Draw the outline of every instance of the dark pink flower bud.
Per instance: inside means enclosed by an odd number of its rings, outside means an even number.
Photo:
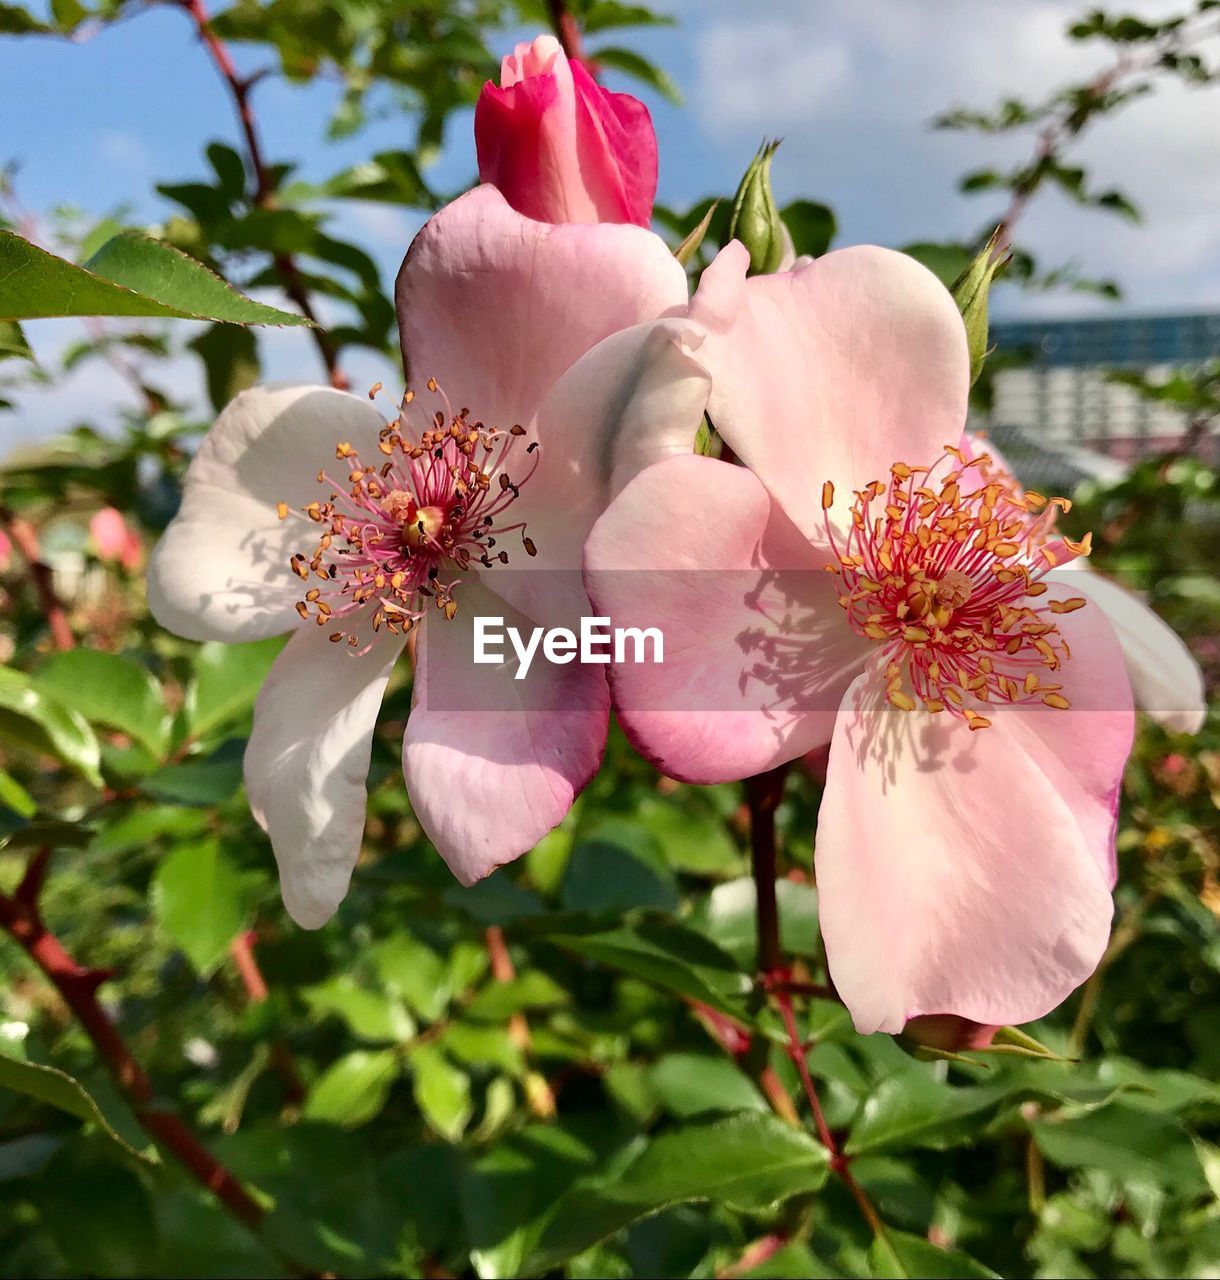
[[[113,507],[105,507],[95,513],[90,522],[90,534],[99,559],[108,562],[117,562],[130,572],[139,567],[142,557],[142,545],[138,534],[131,529],[121,513]]]
[[[951,1052],[989,1048],[999,1027],[980,1023],[952,1014],[917,1016],[906,1023],[902,1033],[906,1038],[926,1047]]]
[[[540,36],[531,44],[519,44],[512,55],[503,59],[499,87],[490,82],[482,90],[475,112],[475,137],[481,181],[497,186],[512,207],[524,216],[550,223],[630,223],[649,226],[657,183],[657,143],[649,112],[643,103],[627,94],[609,92],[598,85],[580,61],[569,60],[554,36]]]

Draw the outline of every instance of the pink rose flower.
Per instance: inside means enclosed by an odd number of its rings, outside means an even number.
[[[1050,508],[1005,479],[970,487],[975,467],[958,449],[966,416],[969,368],[965,329],[951,297],[929,272],[904,255],[867,246],[834,252],[790,273],[746,279],[747,253],[732,243],[706,273],[688,314],[706,335],[692,357],[711,375],[710,419],[744,466],[693,456],[665,460],[634,477],[595,525],[586,546],[586,585],[595,607],[617,626],[658,626],[666,636],[663,665],[614,665],[610,683],[622,725],[633,743],[670,777],[712,784],[757,774],[831,743],[815,848],[820,919],[831,977],[861,1032],[899,1032],[913,1017],[951,1014],[985,1025],[1021,1024],[1045,1015],[1093,971],[1109,939],[1118,791],[1133,732],[1131,694],[1118,642],[1104,614],[1071,591],[1078,574],[1048,574],[1080,551],[1028,516]]]
[[[657,142],[647,107],[634,97],[602,89],[580,62],[568,59],[554,36],[545,35],[528,44],[519,44],[512,55],[503,59],[500,87],[489,82],[482,91],[475,111],[475,133],[480,179],[499,188],[513,208],[530,218],[549,223],[630,223],[649,226],[657,183]]]
[[[139,535],[130,528],[123,515],[114,507],[105,507],[96,512],[90,520],[90,535],[98,557],[105,562],[120,563],[125,570],[132,571],[139,567],[143,553],[142,545]]]
[[[684,272],[661,239],[635,226],[547,226],[514,213],[496,189],[482,186],[443,209],[417,235],[397,280],[397,301],[412,398],[389,423],[367,398],[307,385],[260,388],[239,395],[220,415],[187,472],[181,509],[157,547],[149,571],[149,607],[163,627],[193,640],[246,641],[291,632],[257,701],[244,772],[251,808],[271,838],[288,912],[306,928],[324,924],[346,892],[361,844],[372,736],[383,693],[410,631],[419,631],[413,705],[402,749],[405,780],[419,822],[461,882],[470,884],[527,850],[560,821],[600,764],[610,708],[603,668],[533,663],[526,680],[514,681],[512,668],[471,665],[473,619],[497,614],[516,626],[551,625],[588,610],[579,574],[582,540],[614,490],[645,464],[691,448],[707,381],[681,352],[688,321],[657,319],[682,309],[688,296]]]

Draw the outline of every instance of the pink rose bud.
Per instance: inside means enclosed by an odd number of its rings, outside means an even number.
[[[906,1038],[926,1047],[951,1052],[989,1047],[999,1027],[992,1025],[981,1024],[957,1015],[943,1014],[917,1016],[906,1023],[902,1033]]]
[[[12,546],[11,541],[6,533],[0,529],[0,571],[4,571],[9,568],[12,560]]]
[[[139,536],[131,530],[121,513],[113,507],[106,507],[95,513],[90,522],[90,535],[99,558],[107,562],[117,562],[130,571],[138,567],[141,559],[142,547]]]
[[[475,113],[475,134],[480,180],[496,186],[516,211],[535,220],[552,223],[630,223],[649,226],[657,183],[657,143],[648,108],[633,96],[603,90],[579,61],[568,59],[557,39],[546,34],[530,44],[518,44],[513,54],[502,61],[500,87],[489,82],[480,94]]]

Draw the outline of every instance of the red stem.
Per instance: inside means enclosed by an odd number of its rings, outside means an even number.
[[[26,562],[31,582],[39,598],[42,611],[47,620],[55,647],[61,651],[73,649],[76,643],[65,609],[54,588],[52,569],[42,558],[37,534],[32,524],[6,508],[0,508],[0,523],[7,528],[11,540]]]
[[[566,0],[546,0],[552,27],[567,57],[585,61],[582,35],[578,22],[568,8]]]
[[[275,195],[268,167],[265,161],[249,93],[259,77],[241,77],[227,46],[211,29],[211,17],[204,0],[179,0],[189,15],[217,70],[228,87],[245,140],[248,165],[254,180],[253,203],[260,208],[272,208],[275,204]],[[350,381],[339,367],[337,350],[328,332],[319,325],[306,285],[293,256],[287,253],[273,254],[273,261],[283,280],[285,291],[312,325],[310,331],[325,366],[331,385],[342,390],[349,389]]]
[[[178,1115],[157,1105],[152,1083],[97,998],[97,988],[111,976],[107,971],[80,966],[43,922],[36,903],[47,868],[51,850],[43,849],[31,862],[25,877],[12,897],[0,892],[0,926],[18,943],[45,974],[88,1035],[116,1084],[126,1097],[139,1124],[161,1146],[175,1157],[233,1216],[252,1229],[260,1227],[266,1211],[235,1176],[193,1135]]]

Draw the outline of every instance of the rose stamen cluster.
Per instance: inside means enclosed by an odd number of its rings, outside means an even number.
[[[470,421],[467,407],[456,412],[433,378],[427,388],[445,403],[415,443],[409,438],[405,412],[416,396],[407,391],[398,417],[380,430],[377,448],[386,461],[367,465],[350,442],[339,442],[334,457],[349,468],[344,483],[320,469],[316,480],[332,489],[327,498],[307,503],[300,512],[323,529],[311,553],[294,553],[289,561],[293,574],[313,584],[295,606],[302,619],[335,626],[328,639],[364,653],[372,644],[348,623],[352,616],[371,619],[372,630],[407,635],[424,615],[426,598],[450,621],[457,611],[452,570],[465,571],[474,563],[486,568],[509,563],[508,550],[496,548],[499,537],[518,531],[525,551],[533,557],[537,551],[522,522],[498,524],[538,465],[538,444],[532,441],[524,450],[531,457],[526,472],[515,480],[509,468],[526,429],[517,424],[506,430]],[[277,506],[281,520],[291,513],[287,502]]]
[[[822,501],[827,533],[837,561],[824,567],[843,581],[838,601],[856,634],[881,642],[886,660],[886,699],[894,707],[910,712],[921,702],[932,712],[948,711],[965,719],[972,730],[989,727],[992,721],[972,704],[1037,702],[1061,710],[1071,705],[1060,684],[1047,680],[1072,654],[1053,617],[1084,606],[1083,596],[1037,602],[1049,589],[1041,579],[1059,564],[1089,552],[1091,540],[1050,539],[1056,509],[1069,510],[1069,501],[1019,490],[991,467],[990,454],[968,458],[956,447],[946,445],[944,455],[931,468],[894,463],[888,485],[876,480],[855,493],[847,536],[841,542],[830,522],[834,485],[824,484]]]

